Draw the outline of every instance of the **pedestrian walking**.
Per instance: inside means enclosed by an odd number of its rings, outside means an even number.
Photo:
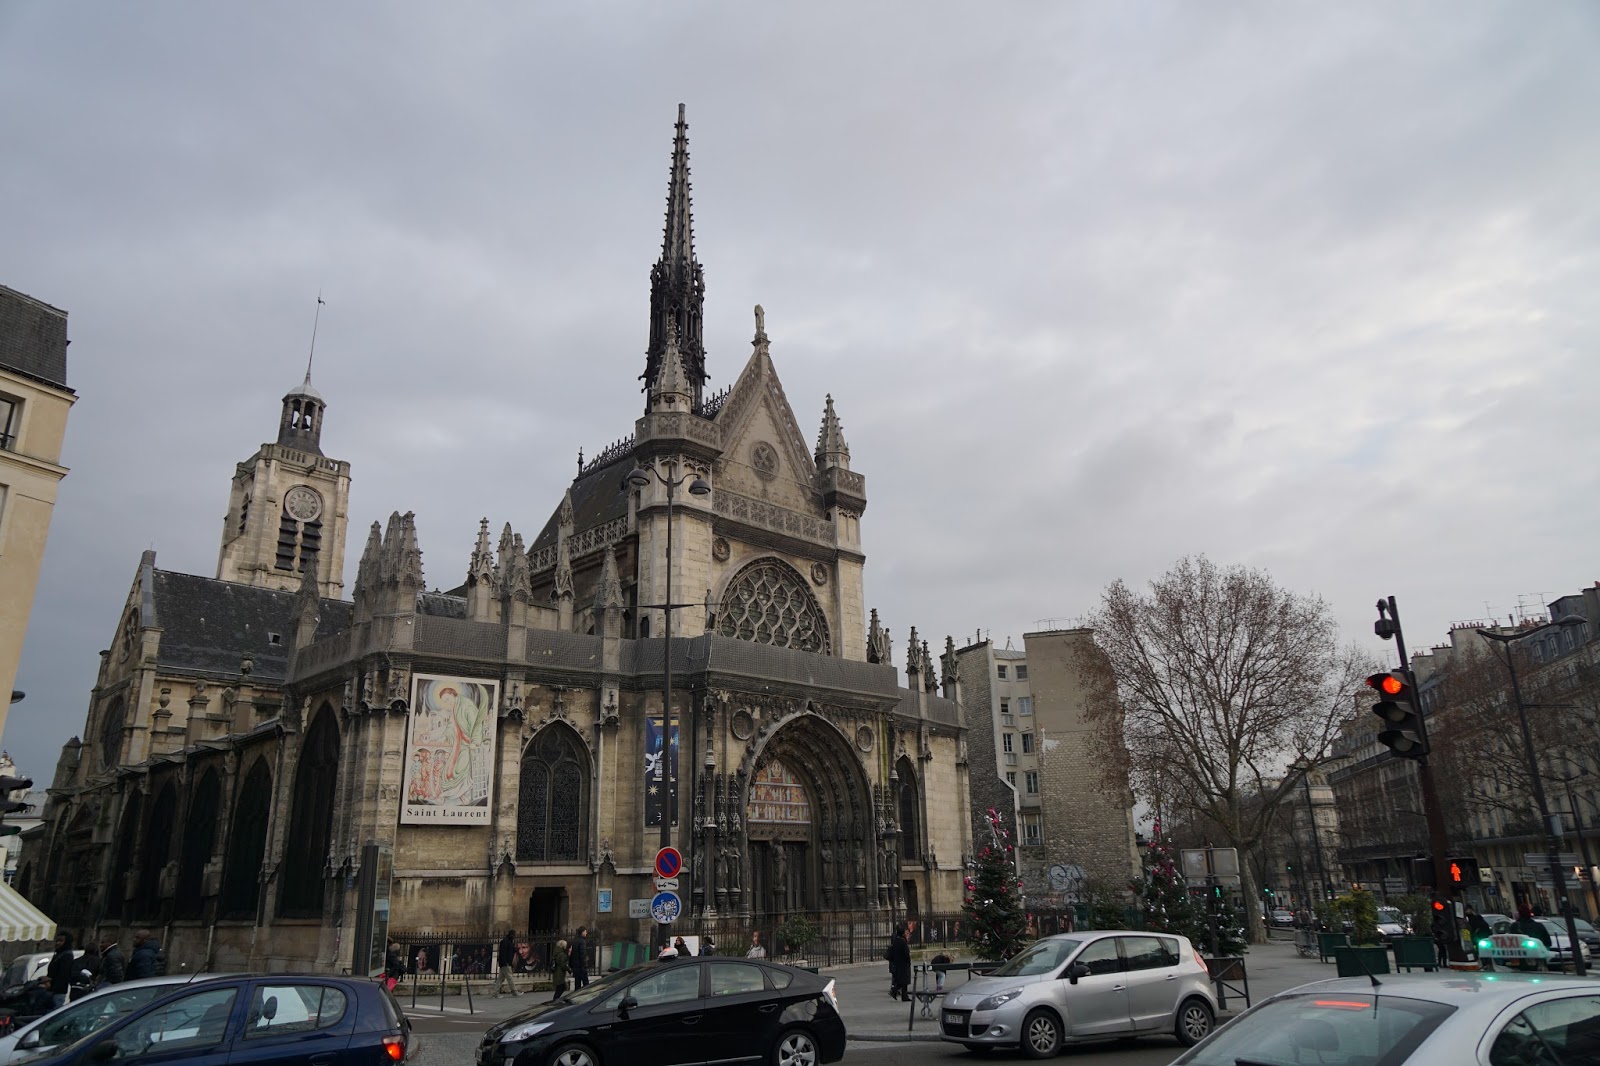
[[[712,940],[708,937],[702,937],[700,945],[699,955],[703,957],[715,955],[715,946]]]
[[[1552,943],[1548,929],[1534,917],[1532,909],[1525,903],[1519,907],[1519,916],[1512,928],[1513,932],[1536,939],[1548,950]],[[1547,968],[1547,961],[1541,960],[1537,962],[1527,959],[1519,961],[1519,970],[1542,970]]]
[[[58,932],[54,940],[55,952],[48,965],[47,973],[54,1007],[60,1007],[66,1003],[75,973],[75,961],[70,933]]]
[[[891,983],[890,992],[891,998],[900,999],[909,997],[908,991],[911,980],[911,957],[909,943],[906,934],[907,928],[903,922],[896,925],[885,956],[889,966]]]
[[[673,943],[673,947],[678,958],[687,957],[692,955],[688,948],[686,942],[682,936],[678,936]]]
[[[568,943],[563,939],[556,942],[554,950],[551,955],[552,977],[552,1001],[558,1000],[565,994],[569,969],[568,950]]]
[[[395,941],[390,941],[387,947],[385,963],[385,987],[392,993],[400,981],[405,976],[406,968],[400,945]]]
[[[587,966],[587,944],[586,935],[588,930],[586,926],[579,926],[571,946],[569,954],[569,960],[573,976],[573,984],[574,990],[581,989],[587,986],[589,982]]]
[[[133,952],[126,968],[126,978],[130,980],[159,976],[165,972],[165,957],[159,941],[153,937],[148,929],[140,929],[135,932],[133,940]]]
[[[498,970],[498,977],[494,995],[497,999],[504,991],[513,996],[521,995],[514,982],[514,969],[517,945],[514,932],[509,929],[499,943],[497,956]]]
[[[753,931],[751,935],[751,946],[746,954],[746,958],[753,959],[763,959],[767,957],[767,952],[761,941],[761,935],[759,931]]]
[[[1447,923],[1441,918],[1433,923],[1432,934],[1436,948],[1438,968],[1443,969],[1448,968],[1450,957],[1449,932]]]
[[[121,983],[126,978],[126,961],[117,938],[112,934],[107,934],[102,938],[101,951],[101,983],[105,985]]]

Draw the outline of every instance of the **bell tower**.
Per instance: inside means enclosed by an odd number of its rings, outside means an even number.
[[[312,569],[321,597],[341,598],[350,473],[349,463],[324,456],[319,442],[327,403],[311,384],[309,368],[304,382],[283,397],[276,443],[263,444],[254,456],[236,467],[222,536],[217,579],[288,591],[299,589],[303,570]]]

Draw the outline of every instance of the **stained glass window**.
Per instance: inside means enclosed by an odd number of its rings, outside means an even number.
[[[554,725],[542,730],[530,743],[522,759],[518,793],[518,821],[517,858],[526,862],[574,862],[583,860],[586,830],[587,757],[574,733],[566,726]]]
[[[804,581],[792,568],[781,562],[768,559],[753,563],[737,575],[724,594],[718,632],[724,636],[757,643],[811,652],[831,653],[827,621]]]

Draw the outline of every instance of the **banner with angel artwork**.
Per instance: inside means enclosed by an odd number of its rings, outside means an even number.
[[[414,675],[405,754],[406,762],[401,822],[411,824],[487,824],[490,820],[490,795],[494,762],[498,685],[497,681],[422,674]]]

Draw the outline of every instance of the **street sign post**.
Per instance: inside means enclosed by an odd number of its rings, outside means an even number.
[[[671,925],[676,920],[681,912],[681,901],[678,895],[672,892],[661,892],[656,894],[651,901],[651,915],[658,924],[665,925]]]
[[[654,868],[657,875],[662,878],[676,878],[683,866],[682,854],[675,848],[668,846],[660,849],[655,858]]]
[[[679,879],[675,877],[656,877],[654,880],[654,885],[656,892],[676,892],[679,888]]]

